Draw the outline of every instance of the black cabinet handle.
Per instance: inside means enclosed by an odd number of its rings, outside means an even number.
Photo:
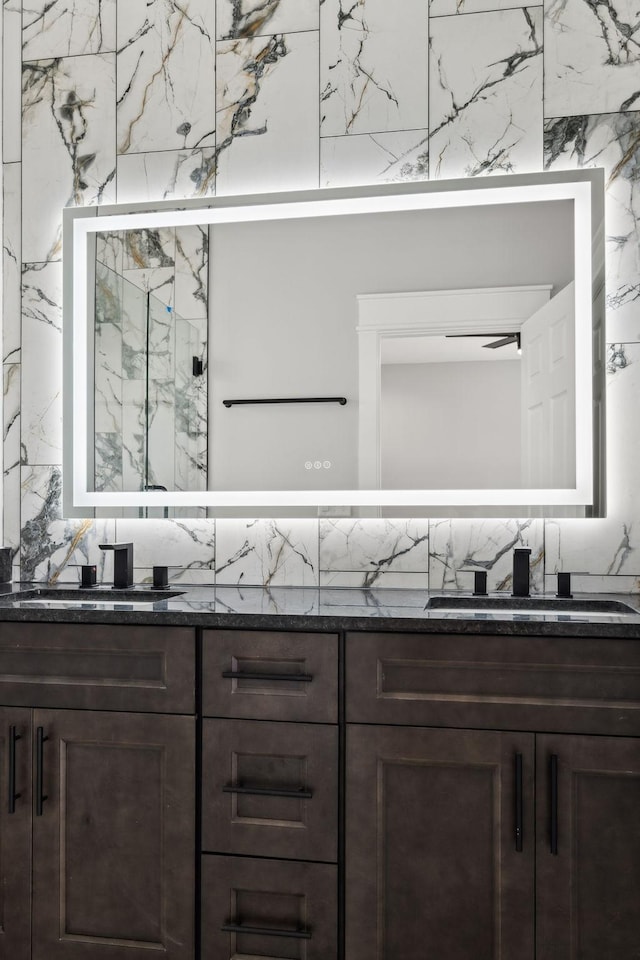
[[[222,677],[226,679],[276,681],[296,681],[311,682],[314,676],[307,674],[286,674],[262,673],[235,671],[222,671]]]
[[[8,814],[15,814],[15,801],[21,797],[21,793],[16,793],[16,742],[22,737],[16,733],[16,725],[11,725],[9,729],[9,763],[8,786]]]
[[[36,732],[36,816],[42,816],[43,812],[43,802],[49,798],[43,791],[43,776],[44,754],[43,745],[49,738],[44,735],[43,727],[39,726]]]
[[[517,852],[522,852],[523,848],[523,757],[521,753],[515,753],[515,848]]]
[[[558,855],[558,756],[551,753],[549,762],[550,780],[550,850],[552,854]]]
[[[311,939],[312,935],[309,930],[303,929],[291,930],[257,926],[239,923],[228,923],[221,927],[221,931],[242,934],[250,934],[262,936],[270,936],[300,939]]]
[[[313,795],[312,791],[303,788],[293,789],[278,788],[265,786],[239,785],[227,784],[222,787],[223,792],[234,794],[254,795],[303,799],[311,799]]]

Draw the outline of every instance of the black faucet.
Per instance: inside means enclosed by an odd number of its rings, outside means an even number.
[[[513,564],[513,572],[512,583],[513,589],[512,596],[517,597],[527,597],[530,595],[529,586],[529,557],[532,551],[527,548],[514,549]]]
[[[124,589],[133,585],[133,543],[127,543],[103,544],[98,545],[103,550],[114,550],[114,578],[113,587],[116,589]]]

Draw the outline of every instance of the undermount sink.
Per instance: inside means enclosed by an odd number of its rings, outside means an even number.
[[[159,601],[173,599],[182,596],[183,592],[170,589],[138,589],[134,587],[125,589],[103,588],[35,588],[17,593],[6,598],[16,602],[27,602],[36,601],[50,603],[81,603],[85,604],[106,603],[142,603],[151,604]]]
[[[576,613],[627,614],[638,614],[637,610],[622,601],[596,598],[563,598],[539,596],[522,597],[504,596],[435,596],[428,599],[426,609],[455,610],[481,610],[526,611],[547,611],[555,613],[563,612],[567,614]]]

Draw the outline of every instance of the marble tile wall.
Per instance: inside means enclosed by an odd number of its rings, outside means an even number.
[[[487,570],[491,589],[509,588],[511,549],[520,544],[532,548],[535,589],[552,588],[556,570],[574,570],[580,590],[640,590],[640,82],[640,12],[632,0],[597,5],[585,0],[430,0],[185,0],[6,0],[3,4],[3,219],[4,542],[14,548],[16,577],[74,581],[80,564],[92,560],[108,578],[108,559],[96,545],[113,537],[135,540],[137,576],[146,577],[155,563],[169,563],[175,578],[208,583],[399,586],[469,589],[474,569]],[[61,516],[61,216],[62,206],[365,183],[596,166],[606,167],[607,329],[609,348],[607,395],[608,517],[601,520],[204,520],[67,520]]]

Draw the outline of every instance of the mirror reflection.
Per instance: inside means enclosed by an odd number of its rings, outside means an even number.
[[[207,490],[207,351],[208,329],[207,302],[208,236],[206,227],[187,226],[146,231],[137,230],[99,233],[96,241],[93,412],[93,474],[96,491]]]
[[[63,494],[65,515],[226,516],[585,516],[604,510],[602,321],[604,313],[603,172],[591,170],[277,194],[133,206],[67,209],[63,212],[65,261]]]
[[[575,482],[575,456],[560,460],[559,452],[575,450],[573,361],[574,297],[573,202],[559,201],[177,227],[98,233],[96,248],[94,348],[94,483],[97,491],[193,490],[392,489],[569,486]],[[344,396],[348,403],[224,405],[230,399],[318,398]],[[371,359],[365,344],[372,329],[378,330],[379,349]],[[553,433],[556,447],[545,450],[543,440]],[[544,356],[555,371],[541,369]],[[546,379],[546,398],[537,384]]]

